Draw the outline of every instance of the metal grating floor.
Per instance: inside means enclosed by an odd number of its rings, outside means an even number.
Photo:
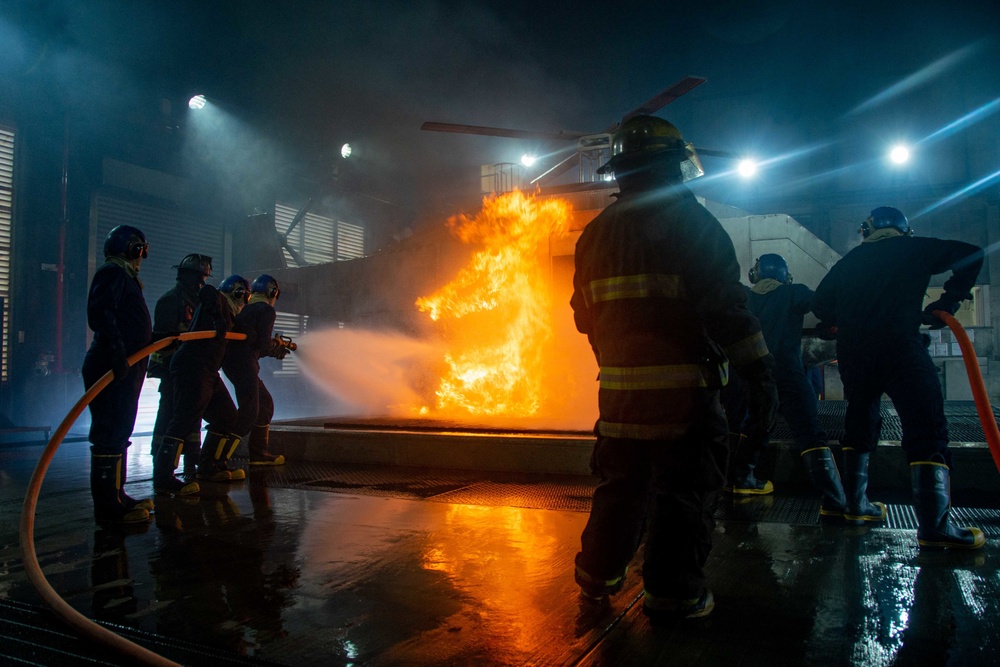
[[[589,512],[591,496],[598,479],[568,475],[534,475],[514,473],[463,471],[418,468],[310,463],[292,463],[267,471],[266,485],[273,488],[298,488],[383,497],[494,507],[498,506],[578,512]],[[819,498],[776,494],[743,498],[721,493],[714,517],[719,520],[802,525],[817,524],[819,517]],[[978,508],[952,508],[952,518],[959,525],[977,525],[990,538],[1000,537],[1000,509]],[[916,529],[917,523],[912,505],[887,504],[888,514],[886,523],[874,527],[885,529]]]
[[[950,439],[955,442],[985,442],[985,435],[973,401],[945,401],[944,409],[948,422]],[[843,435],[843,422],[846,409],[846,401],[831,401],[819,401],[819,415],[820,421],[830,440],[838,442]],[[881,414],[883,421],[881,436],[882,440],[899,441],[902,435],[899,417],[890,401],[883,401],[881,405]],[[786,421],[779,416],[771,441],[792,440],[792,433]],[[994,407],[994,415],[1000,423],[1000,407]]]

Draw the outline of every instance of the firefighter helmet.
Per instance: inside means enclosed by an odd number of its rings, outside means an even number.
[[[760,256],[748,273],[748,278],[751,284],[755,284],[761,280],[766,279],[773,279],[784,284],[788,284],[792,282],[792,277],[789,272],[787,261],[781,255],[769,253]]]
[[[219,291],[231,296],[234,299],[245,304],[249,300],[250,292],[250,286],[247,280],[238,275],[234,274],[229,276],[223,280],[219,287]]]
[[[119,225],[112,229],[108,234],[105,240],[103,250],[105,257],[118,256],[130,260],[148,257],[148,244],[142,231],[137,228],[127,225]]]
[[[623,167],[642,166],[647,160],[673,159],[680,164],[683,180],[687,181],[704,174],[698,157],[692,145],[685,142],[679,130],[670,122],[654,116],[638,115],[627,119],[613,134],[611,140],[611,159],[597,171],[601,175],[607,174]]]
[[[263,294],[268,299],[276,299],[280,294],[280,289],[275,278],[267,274],[262,274],[253,281],[250,287],[251,293],[256,293]]]
[[[899,210],[893,207],[883,206],[872,210],[868,218],[863,221],[859,230],[862,234],[864,238],[868,238],[873,232],[882,229],[893,228],[897,230],[902,234],[912,236],[913,233],[909,226],[908,221],[904,214]]]
[[[207,277],[212,275],[212,257],[196,253],[192,253],[185,256],[178,265],[174,266],[175,269],[195,272]]]

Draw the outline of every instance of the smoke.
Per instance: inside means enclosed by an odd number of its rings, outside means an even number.
[[[441,345],[424,341],[396,332],[349,329],[327,329],[308,333],[297,340],[299,363],[303,373],[319,388],[365,415],[408,417],[417,416],[420,407],[433,404],[433,391],[428,394],[427,379],[445,352]]]
[[[546,350],[547,366],[543,385],[546,399],[539,414],[530,418],[519,418],[474,416],[453,410],[439,411],[435,409],[435,393],[446,368],[444,343],[419,339],[399,332],[355,329],[328,329],[311,332],[297,339],[299,365],[304,375],[321,390],[348,406],[348,411],[357,416],[390,417],[410,419],[423,418],[493,427],[587,431],[591,430],[597,414],[596,364],[584,337],[575,333]]]

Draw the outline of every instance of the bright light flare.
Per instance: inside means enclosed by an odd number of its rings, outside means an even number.
[[[207,101],[204,95],[199,94],[194,96],[189,99],[188,104],[189,108],[193,110],[198,110],[204,108],[207,102]]]
[[[439,325],[442,333],[447,335],[449,348],[436,394],[436,412],[440,416],[500,415],[510,417],[535,417],[545,400],[546,349],[552,340],[552,293],[544,250],[550,238],[567,233],[570,216],[570,203],[557,199],[539,201],[518,191],[484,199],[482,210],[475,217],[457,216],[447,222],[452,231],[461,241],[482,247],[452,281],[429,296],[418,299],[415,305]]]
[[[904,145],[896,145],[890,150],[889,157],[892,162],[900,165],[905,163],[910,160],[911,154],[909,148]]]
[[[537,156],[530,154],[524,154],[521,158],[521,162],[523,166],[527,167],[531,167],[535,164],[537,160]]]
[[[758,165],[756,161],[752,159],[744,159],[739,162],[737,169],[741,177],[750,179],[758,173]]]
[[[342,158],[346,159],[350,157],[353,151],[351,145],[348,143],[346,143],[341,146],[340,153]]]

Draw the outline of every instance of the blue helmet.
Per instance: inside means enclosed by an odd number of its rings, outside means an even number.
[[[280,294],[280,290],[276,279],[267,274],[262,274],[253,281],[250,287],[251,293],[256,293],[263,294],[267,299],[277,298]]]
[[[909,226],[908,221],[904,214],[894,207],[883,206],[873,209],[867,219],[862,222],[860,230],[865,239],[874,231],[889,228],[894,228],[905,235],[912,235],[913,233]]]
[[[230,295],[238,301],[245,303],[249,300],[250,292],[250,286],[246,279],[238,275],[234,274],[229,276],[223,280],[219,287],[219,291]]]
[[[763,279],[773,279],[785,284],[792,282],[792,277],[789,272],[787,261],[781,255],[770,253],[760,256],[748,273],[748,278],[751,284],[755,284]]]
[[[103,251],[105,257],[118,256],[131,260],[148,257],[148,244],[142,231],[137,228],[127,225],[119,225],[112,229],[108,234],[104,243]]]

